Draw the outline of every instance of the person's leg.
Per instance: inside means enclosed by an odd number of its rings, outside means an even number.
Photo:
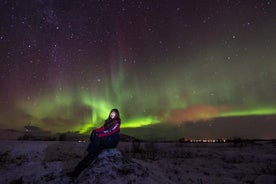
[[[118,145],[119,139],[120,138],[118,134],[117,134],[110,136],[101,138],[100,140],[100,144],[101,150],[104,149],[114,148]]]
[[[91,141],[87,149],[88,153],[82,160],[78,163],[73,172],[68,173],[69,176],[76,177],[87,167],[95,160],[98,155],[100,151],[100,140],[97,136],[96,134],[95,134],[91,136]]]
[[[96,157],[92,154],[90,154],[86,155],[83,159],[83,160],[80,161],[74,169],[75,170],[71,173],[69,173],[69,175],[74,177],[78,177],[80,173],[94,161]]]
[[[101,150],[109,148],[115,148],[117,145],[119,141],[119,135],[115,135],[106,137],[98,138],[98,136],[94,133],[92,133],[91,138],[90,136],[91,141],[87,149],[88,153],[88,154],[83,160],[79,162],[77,166],[75,167],[74,172],[69,173],[68,175],[71,176],[76,177],[87,167],[94,161],[100,152]]]
[[[98,139],[98,136],[94,133],[93,133],[90,138],[91,141],[88,146],[86,150],[87,150],[87,152],[92,154],[96,156],[99,154],[100,150],[100,146],[101,142],[99,137]]]
[[[91,134],[90,135],[90,141],[92,141],[96,134],[97,133],[93,130]]]

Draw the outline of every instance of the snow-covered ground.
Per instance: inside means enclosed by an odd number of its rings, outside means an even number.
[[[88,143],[67,142],[17,141],[0,141],[0,184],[13,183],[119,183],[156,183],[160,184],[179,183],[203,183],[218,184],[226,183],[249,183],[276,184],[276,144],[271,142],[264,142],[250,143],[243,145],[234,145],[231,143],[206,144],[202,143],[128,143],[121,142],[117,149],[104,150],[99,156],[95,164],[89,167],[76,179],[72,179],[66,176],[66,173],[72,170],[77,163],[82,159],[85,154],[85,149]]]

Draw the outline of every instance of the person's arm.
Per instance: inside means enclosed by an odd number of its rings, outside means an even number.
[[[102,126],[101,127],[94,130],[96,132],[103,132],[104,130],[104,125]]]
[[[109,136],[119,131],[120,129],[120,122],[118,119],[117,121],[113,123],[113,125],[109,127],[109,129],[99,132],[97,132],[97,135],[99,138]]]

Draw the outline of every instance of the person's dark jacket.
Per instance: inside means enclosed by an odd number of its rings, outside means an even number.
[[[111,120],[106,120],[105,124],[101,127],[97,129],[94,130],[94,131],[99,138],[100,138],[112,135],[120,132],[120,119],[113,119],[115,120],[109,119]]]

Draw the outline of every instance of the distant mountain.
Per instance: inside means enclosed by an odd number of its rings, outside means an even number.
[[[52,131],[47,131],[35,126],[25,126],[25,131],[24,135],[18,138],[20,140],[56,140],[56,136],[55,135],[50,132]]]
[[[26,126],[25,129],[25,131],[21,131],[12,129],[0,129],[0,140],[56,140],[56,136],[49,131],[47,131],[43,130],[38,127],[32,126]]]
[[[120,141],[125,142],[131,142],[135,140],[139,140],[138,139],[132,136],[120,133]]]
[[[16,140],[20,137],[22,137],[25,133],[24,131],[20,131],[12,129],[0,129],[0,140]]]

